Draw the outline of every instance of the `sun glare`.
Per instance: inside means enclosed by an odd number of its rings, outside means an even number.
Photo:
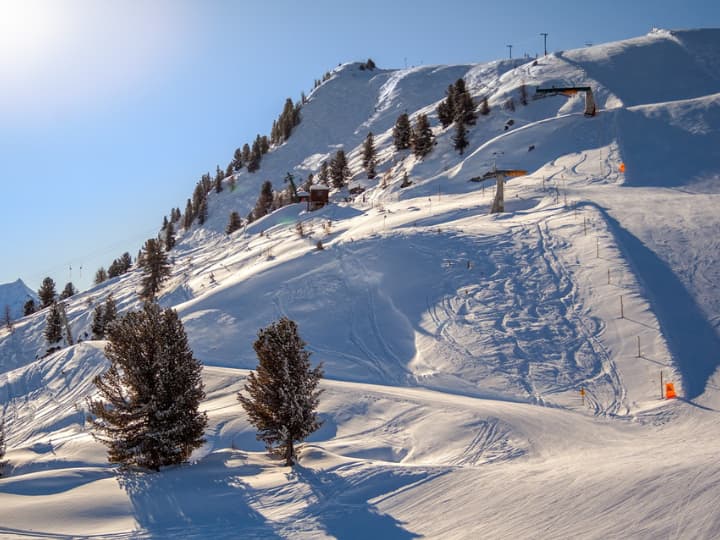
[[[50,2],[34,0],[0,0],[0,67],[4,69],[11,68],[20,72],[35,67],[49,56],[50,51],[60,32],[61,13],[57,5]]]

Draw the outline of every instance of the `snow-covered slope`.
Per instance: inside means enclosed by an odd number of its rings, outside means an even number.
[[[10,307],[10,314],[13,319],[22,317],[24,304],[30,299],[37,301],[37,294],[24,284],[21,278],[12,283],[0,284],[0,306],[3,318],[5,314],[5,306]]]
[[[92,377],[106,368],[102,342],[88,341],[44,357],[44,312],[19,320],[12,335],[0,334],[0,398],[7,423],[10,477],[0,480],[0,534],[7,536],[101,535],[123,537],[207,537],[378,538],[577,537],[589,538],[718,537],[720,521],[709,509],[720,503],[718,412],[720,408],[720,271],[717,266],[720,232],[720,30],[660,31],[635,39],[550,55],[535,61],[368,71],[347,63],[309,96],[300,124],[287,142],[264,156],[259,173],[238,175],[236,190],[209,194],[209,221],[182,234],[159,302],[178,309],[205,374],[210,429],[192,464],[153,475],[120,473],[105,463],[104,450],[84,428],[84,397],[93,392]],[[295,320],[316,361],[324,361],[323,427],[306,444],[300,466],[291,471],[266,458],[234,396],[257,361],[251,346],[258,329],[284,314]],[[367,190],[352,201],[346,190],[333,194],[334,204],[311,214],[292,204],[227,237],[223,232],[230,210],[248,213],[264,180],[271,179],[278,190],[287,171],[306,177],[341,146],[348,152],[355,182]],[[469,129],[470,145],[461,156],[452,147],[453,128],[440,128],[435,111],[448,85],[463,76],[476,102],[487,96],[492,110]],[[66,311],[77,338],[89,332],[92,308],[112,293],[123,312],[138,307],[139,272],[134,271],[70,298]],[[437,142],[424,160],[392,148],[392,125],[403,111],[428,114]],[[519,105],[520,87],[591,85],[601,110],[595,118],[584,118],[582,97],[550,97]],[[494,167],[527,169],[528,174],[505,183],[506,213],[489,215],[495,186],[469,182]],[[360,167],[360,144],[372,130],[378,150],[378,179],[368,180]],[[661,382],[673,382],[681,400],[661,400]],[[515,111],[501,107],[514,96]],[[399,187],[406,172],[413,185]]]

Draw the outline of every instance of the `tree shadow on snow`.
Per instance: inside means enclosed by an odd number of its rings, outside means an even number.
[[[212,454],[196,465],[167,468],[156,473],[136,471],[121,471],[118,476],[118,483],[127,493],[134,508],[134,516],[142,532],[150,537],[197,538],[221,539],[225,538],[266,539],[279,538],[265,518],[249,506],[250,488],[241,480],[242,476],[254,475],[260,473],[260,467],[247,465],[243,466],[227,466],[227,459],[233,457],[226,454]]]
[[[374,498],[397,490],[408,485],[427,480],[443,473],[429,473],[425,471],[400,470],[383,468],[376,471],[369,471],[361,477],[345,478],[330,471],[314,470],[296,465],[290,475],[294,475],[299,481],[308,485],[316,501],[308,506],[301,517],[315,519],[325,530],[327,534],[341,540],[364,539],[370,538],[388,540],[407,540],[417,538],[421,536],[405,529],[402,523],[389,515],[383,514],[369,501]]]

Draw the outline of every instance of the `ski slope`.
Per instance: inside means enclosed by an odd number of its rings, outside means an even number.
[[[716,465],[720,441],[720,306],[718,257],[720,176],[720,30],[656,31],[635,39],[559,53],[528,63],[501,61],[475,66],[426,66],[405,70],[362,70],[348,63],[309,95],[301,123],[288,141],[264,156],[259,174],[240,173],[236,190],[210,194],[208,222],[181,234],[159,302],[180,312],[195,355],[203,362],[209,420],[206,445],[196,451],[190,464],[156,473],[123,472],[106,464],[105,451],[85,426],[84,398],[94,393],[92,378],[107,369],[102,342],[85,341],[44,358],[44,312],[17,320],[13,334],[0,329],[0,398],[7,427],[8,467],[0,482],[0,537],[212,538],[507,538],[712,538],[720,535],[720,482]],[[296,321],[315,361],[324,361],[326,377],[319,410],[325,424],[305,443],[299,466],[289,470],[266,456],[235,397],[257,360],[251,346],[258,329],[284,314]],[[284,207],[229,236],[223,232],[230,210],[248,213],[265,178],[280,189],[287,170],[305,177],[341,146],[348,152],[355,183],[367,189],[353,200],[339,191],[330,206],[309,214],[301,204]],[[434,111],[447,86],[462,76],[476,100],[488,96],[492,112],[469,129],[470,145],[461,157],[452,147],[453,130],[440,128]],[[66,310],[76,338],[89,334],[93,307],[112,292],[121,312],[138,308],[139,272],[133,271],[70,298]],[[437,144],[424,161],[392,148],[392,125],[402,111],[429,115]],[[525,87],[590,83],[601,108],[596,118],[584,118],[582,98],[545,97],[510,111],[500,106]],[[528,170],[505,184],[506,213],[489,215],[495,186],[468,181],[495,167]],[[372,129],[378,151],[378,179],[368,181],[360,167],[362,141]],[[681,399],[660,400],[661,382],[672,382]],[[399,188],[406,172],[413,185]]]

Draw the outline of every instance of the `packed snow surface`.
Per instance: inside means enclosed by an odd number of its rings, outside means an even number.
[[[180,313],[195,354],[203,362],[209,424],[205,443],[186,465],[151,474],[108,466],[104,447],[94,440],[85,420],[85,398],[94,394],[93,378],[107,369],[103,342],[88,340],[93,308],[112,293],[122,313],[138,307],[139,272],[132,271],[67,300],[67,317],[79,343],[44,357],[44,311],[16,321],[14,331],[0,330],[0,400],[5,420],[8,464],[0,481],[0,537],[203,538],[717,538],[720,534],[720,473],[716,462],[720,447],[720,269],[720,30],[658,30],[639,38],[555,54],[539,59],[461,66],[425,66],[403,70],[360,70],[358,64],[345,64],[311,94],[291,139],[264,156],[259,174],[239,173],[236,189],[210,194],[208,222],[182,233],[159,301]],[[284,314],[296,321],[315,362],[324,362],[320,415],[325,423],[303,446],[299,465],[291,469],[267,456],[235,397],[257,360],[251,346],[259,329]],[[304,179],[342,146],[348,154],[359,196],[336,191],[329,207],[310,213],[300,204],[286,206],[231,235],[223,234],[230,210],[245,215],[253,206],[262,180],[272,179],[278,191],[288,170]],[[461,156],[452,147],[453,128],[442,129],[434,113],[446,87],[463,76],[476,102],[487,96],[492,111],[469,128],[470,145]],[[437,142],[423,161],[392,146],[392,126],[403,111],[428,114]],[[534,87],[591,85],[600,108],[596,118],[583,116],[583,96],[533,99]],[[493,168],[527,170],[505,183],[505,213],[490,215],[495,183],[470,182]],[[361,145],[369,130],[376,136],[378,178],[369,181],[361,167]],[[666,382],[673,383],[679,399],[661,399]],[[527,106],[519,102],[523,83],[530,97]],[[400,188],[405,173],[413,184]],[[512,96],[516,110],[503,107]]]

